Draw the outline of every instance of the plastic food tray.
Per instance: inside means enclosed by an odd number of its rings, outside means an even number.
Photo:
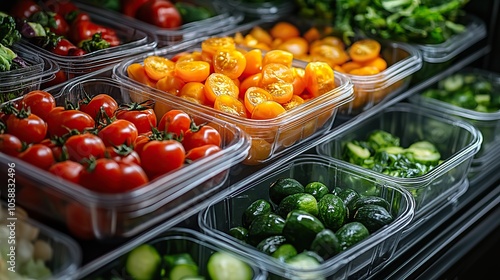
[[[16,162],[16,198],[18,203],[45,219],[62,224],[66,224],[65,214],[69,208],[80,209],[83,219],[88,218],[88,223],[81,222],[82,232],[90,231],[96,239],[106,241],[115,241],[122,237],[129,237],[160,222],[175,224],[202,207],[205,199],[224,188],[230,167],[242,161],[247,155],[249,144],[248,137],[238,127],[170,101],[153,97],[146,91],[125,85],[109,78],[90,79],[78,79],[66,85],[56,99],[58,105],[64,104],[65,100],[74,101],[85,92],[91,96],[101,93],[106,93],[114,97],[119,103],[151,99],[156,101],[155,106],[166,111],[172,108],[184,110],[200,123],[209,122],[222,134],[222,150],[216,153],[152,180],[144,187],[121,194],[104,194],[91,191],[75,184],[54,176],[50,173],[34,167],[29,164],[0,153],[0,162],[5,165],[9,162]],[[4,169],[0,176],[6,180],[8,170]]]
[[[50,279],[76,279],[75,274],[81,264],[82,253],[80,247],[73,239],[62,233],[26,216],[26,212],[16,205],[14,208],[5,201],[2,201],[0,208],[0,216],[5,224],[2,223],[2,230],[9,230],[6,224],[11,222],[7,217],[11,217],[8,211],[12,208],[15,213],[15,221],[16,229],[13,233],[21,235],[22,230],[25,234],[30,234],[28,231],[31,227],[31,234],[35,233],[34,239],[45,241],[52,249],[52,258],[45,262],[46,267],[51,270],[51,275]],[[11,243],[6,240],[1,240],[0,245],[2,253],[2,261],[8,261],[5,259],[7,253],[4,249],[8,250]],[[20,272],[20,263],[16,263],[16,272]],[[2,270],[8,266],[10,264],[2,263]],[[17,250],[21,245],[17,241]],[[21,261],[20,256],[18,255],[16,260]],[[23,237],[15,236],[18,240]],[[19,168],[16,166],[16,170]]]
[[[215,2],[219,2],[227,6],[232,9],[243,13],[246,19],[265,18],[270,18],[277,17],[293,13],[296,8],[295,3],[292,1],[283,0],[255,1],[232,0],[222,1],[218,0]]]
[[[494,149],[500,145],[500,111],[488,113],[484,112],[479,112],[459,107],[449,103],[435,99],[422,96],[421,94],[424,90],[421,93],[412,95],[409,99],[410,102],[429,109],[443,112],[444,113],[464,119],[472,124],[482,132],[483,140],[480,151],[474,157],[472,164],[474,166],[480,165],[484,163]],[[458,71],[457,73],[468,74],[487,79],[492,83],[494,88],[493,95],[500,98],[500,74],[480,69],[472,68],[467,68]],[[430,87],[431,88],[436,87],[436,83]]]
[[[151,53],[125,60],[115,66],[113,70],[113,77],[122,83],[132,85],[148,91],[153,95],[157,96],[210,115],[238,126],[252,138],[252,142],[249,154],[243,163],[250,165],[256,165],[269,161],[277,155],[286,151],[306,139],[324,133],[332,128],[338,108],[352,100],[353,96],[352,82],[346,76],[340,73],[335,73],[336,88],[272,119],[264,120],[257,120],[240,117],[221,112],[211,107],[197,104],[148,86],[134,80],[128,76],[127,71],[128,66],[134,63],[143,64],[144,59],[152,54],[169,58],[181,52],[192,52],[201,50],[188,43],[176,48],[167,48]],[[304,67],[303,62],[295,61],[292,66]]]
[[[90,11],[95,14],[110,18],[126,26],[139,30],[151,32],[156,36],[157,47],[163,47],[191,40],[196,39],[202,36],[206,36],[215,34],[233,26],[242,21],[244,17],[243,13],[229,7],[224,3],[216,1],[206,1],[196,0],[182,1],[192,3],[197,6],[204,7],[215,12],[215,16],[207,19],[183,24],[177,28],[162,28],[122,14],[122,13],[91,6],[85,3],[85,0],[78,0],[80,6]]]
[[[25,39],[20,40],[23,46],[39,55],[51,60],[58,64],[60,69],[65,75],[66,81],[85,74],[90,73],[104,67],[112,65],[125,58],[130,57],[153,50],[157,46],[156,37],[153,33],[147,30],[139,30],[131,28],[112,17],[105,17],[98,14],[84,6],[77,5],[78,8],[89,14],[93,22],[109,27],[115,30],[118,36],[123,42],[121,45],[93,52],[80,56],[65,56],[57,55],[30,42]]]
[[[288,161],[279,161],[261,170],[249,177],[235,184],[232,191],[226,191],[217,196],[208,208],[199,213],[199,225],[205,233],[231,245],[238,252],[257,260],[267,269],[272,279],[356,279],[365,278],[382,266],[391,256],[401,236],[402,229],[410,223],[413,217],[414,209],[414,201],[411,195],[401,187],[395,184],[381,180],[371,178],[365,171],[353,172],[348,164],[338,161],[333,161],[327,157],[305,154]],[[298,269],[282,262],[258,250],[254,247],[245,244],[228,234],[230,227],[241,226],[241,217],[246,208],[254,201],[258,199],[269,200],[268,190],[271,183],[280,178],[293,178],[304,184],[314,181],[322,182],[332,190],[336,187],[345,188],[355,188],[359,193],[382,196],[391,204],[395,220],[388,225],[373,233],[367,238],[350,248],[326,260],[317,269]]]
[[[56,72],[59,71],[59,66],[53,61],[44,57],[42,57],[31,51],[30,51],[20,44],[15,44],[11,49],[29,65],[28,67],[4,72],[0,72],[0,103],[10,100],[34,90],[40,89],[41,84],[46,81],[53,79]]]
[[[319,154],[331,157],[336,162],[344,162],[349,165],[353,172],[366,172],[368,176],[401,185],[413,194],[416,202],[415,219],[422,217],[426,212],[431,210],[448,197],[456,193],[463,182],[467,177],[474,155],[479,151],[482,141],[482,136],[478,129],[467,122],[451,116],[439,111],[422,108],[412,104],[402,103],[386,108],[368,118],[353,122],[338,133],[332,133],[324,137],[316,148]],[[381,129],[399,137],[402,146],[406,147],[419,140],[427,140],[434,144],[441,153],[441,157],[444,161],[425,175],[412,178],[398,178],[367,169],[357,165],[345,162],[342,158],[342,154],[345,142],[353,140],[364,140],[371,131]]]
[[[388,65],[386,69],[375,75],[355,75],[342,73],[352,81],[354,89],[354,100],[344,105],[339,109],[339,113],[343,115],[355,115],[369,109],[383,100],[395,96],[407,89],[411,81],[412,74],[418,71],[422,65],[422,54],[417,48],[409,44],[384,40],[378,40],[381,45],[380,55],[385,59]],[[299,19],[281,18],[266,18],[253,21],[239,26],[232,30],[222,33],[225,36],[229,36],[233,37],[237,32],[244,36],[248,34],[254,27],[258,26],[266,30],[270,30],[277,22],[288,22],[299,28],[302,34],[313,26],[310,21],[306,21]],[[360,38],[357,38],[352,41],[354,42]]]
[[[245,262],[251,266],[254,280],[265,280],[267,276],[267,272],[260,267],[251,259],[245,258],[226,249],[227,245],[211,237],[194,230],[185,228],[170,228],[161,226],[127,243],[115,250],[93,261],[81,269],[79,275],[79,279],[86,280],[101,278],[108,279],[114,276],[120,276],[124,279],[129,279],[125,271],[125,261],[129,252],[141,244],[149,244],[155,247],[161,255],[183,253],[189,253],[195,262],[199,267],[199,273],[208,279],[207,262],[210,256],[216,252],[223,252],[232,254],[235,257]]]

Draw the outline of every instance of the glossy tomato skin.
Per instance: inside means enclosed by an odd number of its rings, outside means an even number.
[[[70,29],[69,25],[65,19],[61,14],[58,13],[54,13],[56,14],[53,14],[53,20],[55,24],[55,27],[50,27],[50,31],[54,32],[56,35],[65,36],[66,36]]]
[[[110,118],[114,116],[115,112],[118,108],[118,104],[114,98],[107,94],[99,94],[92,97],[85,98],[79,102],[79,109],[84,112],[88,114],[96,121],[100,119],[108,117]],[[107,115],[101,118],[98,117],[103,114]]]
[[[96,158],[100,158],[104,157],[106,147],[100,137],[90,133],[84,133],[82,134],[72,135],[65,141],[64,146],[68,154],[69,159],[77,162],[81,162],[85,159]]]
[[[58,106],[51,110],[47,116],[48,133],[50,137],[56,136],[60,137],[66,134],[71,130],[75,130],[81,133],[87,130],[93,129],[95,125],[95,121],[91,116],[86,113],[79,110],[71,109],[65,109],[64,107]]]
[[[135,17],[137,11],[141,5],[149,1],[150,0],[122,0],[122,6],[121,4],[122,9],[122,13],[130,17]]]
[[[133,107],[121,109],[118,110],[115,115],[117,119],[123,119],[127,120],[131,122],[135,125],[137,129],[139,134],[148,133],[146,132],[151,132],[153,128],[157,126],[157,118],[155,113],[152,108],[143,107],[137,106],[139,107]]]
[[[202,125],[192,129],[191,129],[186,132],[182,141],[182,143],[186,151],[189,152],[191,149],[209,144],[212,144],[220,147],[221,143],[221,136],[218,130],[209,125]]]
[[[68,159],[69,157],[66,149],[63,144],[63,139],[61,138],[52,139],[48,138],[46,138],[39,143],[45,145],[48,147],[52,150],[55,161],[58,162],[64,161]]]
[[[116,46],[120,44],[120,40],[117,35],[115,30],[99,24],[93,22],[89,20],[81,20],[72,23],[70,32],[68,34],[68,38],[73,42],[78,45],[81,41],[92,39],[92,36],[97,33],[101,33],[101,37],[109,43],[111,47]]]
[[[143,4],[137,9],[136,14],[136,18],[140,20],[162,28],[174,28],[179,27],[182,23],[182,19],[180,14],[175,7],[172,2],[165,0],[150,0]]]
[[[53,49],[51,49],[51,52],[57,55],[66,56],[68,56],[70,51],[73,49],[77,49],[77,46],[75,45],[69,40],[65,38],[61,38]]]
[[[129,146],[133,144],[138,136],[138,131],[135,125],[131,122],[127,120],[123,119],[118,119],[99,130],[98,135],[103,141],[106,146],[118,146],[124,144]]]
[[[47,123],[41,118],[36,115],[27,113],[29,114],[26,116],[22,116],[14,114],[9,116],[6,122],[7,132],[19,138],[22,142],[31,143],[38,143],[42,141],[45,137],[47,133]]]
[[[133,163],[140,165],[141,163],[140,157],[138,153],[133,149],[129,146],[125,145],[121,145],[121,146],[114,147],[110,146],[106,147],[105,156],[107,158],[113,159],[114,160],[118,162]]]
[[[51,173],[57,176],[74,183],[79,185],[80,178],[80,174],[83,168],[83,165],[77,162],[71,160],[67,160],[65,161],[59,162],[52,165],[48,170]]]
[[[205,145],[193,148],[187,152],[186,156],[186,160],[189,161],[194,161],[201,158],[206,157],[217,152],[221,150],[222,149],[218,146],[213,144],[209,144]]]
[[[158,128],[160,131],[164,131],[168,133],[172,133],[180,137],[187,131],[190,129],[192,121],[191,117],[188,114],[181,110],[174,109],[165,113],[162,117],[158,123]]]
[[[11,156],[17,156],[20,152],[22,148],[22,142],[16,136],[9,134],[0,134],[0,152],[4,153]]]
[[[33,144],[28,146],[25,150],[18,154],[18,158],[33,165],[45,170],[48,170],[53,163],[54,163],[54,159],[52,151],[50,148],[42,144]]]
[[[46,91],[42,90],[35,90],[26,94],[21,100],[21,107],[30,108],[30,112],[36,115],[45,120],[49,112],[55,107],[56,107],[56,103],[55,99],[52,94]]]
[[[141,165],[151,180],[166,173],[181,167],[183,165],[185,158],[185,151],[183,145],[179,142],[175,140],[153,140],[145,144],[140,154],[141,158]]]
[[[35,13],[40,11],[43,9],[33,0],[24,0],[22,1],[13,1],[15,2],[9,11],[8,14],[16,18],[21,19],[26,19],[28,18]]]

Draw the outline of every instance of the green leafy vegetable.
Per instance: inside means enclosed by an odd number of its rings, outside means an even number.
[[[15,19],[11,16],[2,13],[1,15],[0,13],[0,43],[5,46],[10,47],[21,39],[21,35],[20,33],[16,28],[16,24]]]

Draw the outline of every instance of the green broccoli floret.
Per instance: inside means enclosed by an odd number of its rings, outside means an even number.
[[[10,47],[21,39],[21,35],[19,31],[17,30],[16,25],[15,19],[13,17],[3,13],[0,13],[0,43],[5,46]]]

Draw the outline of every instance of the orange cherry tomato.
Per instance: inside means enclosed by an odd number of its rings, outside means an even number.
[[[152,79],[157,81],[166,76],[172,75],[174,71],[175,63],[167,58],[159,56],[149,56],[144,59],[144,69],[147,75]]]
[[[282,104],[285,109],[287,111],[292,109],[304,103],[305,101],[304,99],[297,95],[293,95],[291,99],[287,103],[283,104]]]
[[[379,56],[374,59],[367,61],[363,63],[363,66],[371,66],[375,67],[381,71],[383,71],[387,68],[387,64],[386,60]]]
[[[361,68],[362,66],[360,63],[352,61],[349,61],[341,65],[343,72],[348,73],[352,70],[354,69]]]
[[[305,72],[306,88],[310,94],[314,97],[319,96],[331,90],[335,87],[334,72],[332,68],[328,64],[324,62],[309,62],[305,68]]]
[[[294,55],[300,55],[307,54],[309,46],[308,42],[305,38],[301,37],[295,37],[287,40],[277,46],[277,49],[286,51],[291,53]]]
[[[275,101],[265,101],[256,105],[253,110],[251,116],[252,119],[261,120],[271,119],[276,117],[283,113],[287,112],[286,111],[282,105]]]
[[[310,53],[313,56],[319,56],[337,65],[343,64],[349,60],[349,57],[347,53],[343,48],[339,46],[323,45],[316,45],[311,48]]]
[[[269,32],[258,26],[254,26],[256,27],[253,27],[249,34],[255,38],[258,42],[263,43],[269,46],[270,45],[271,45],[273,39]]]
[[[259,49],[253,49],[244,54],[244,56],[246,61],[246,65],[244,70],[241,76],[246,77],[258,73],[260,73],[262,69],[262,51]]]
[[[134,64],[130,64],[127,68],[127,73],[130,78],[140,83],[147,85],[151,87],[155,87],[156,83],[156,81],[151,79],[146,73],[143,65],[142,65],[138,63],[132,63]]]
[[[299,95],[304,91],[306,87],[305,76],[305,70],[302,68],[292,67],[292,68],[294,79],[292,83],[293,85],[293,94],[295,95]]]
[[[293,60],[293,54],[290,52],[282,50],[272,50],[267,52],[264,56],[262,61],[262,65],[264,66],[271,63],[278,63],[284,65],[288,67],[291,67]]]
[[[247,116],[246,109],[242,102],[238,100],[238,99],[234,97],[229,95],[224,94],[217,96],[217,97],[214,103],[214,109],[233,115],[246,118]]]
[[[279,63],[270,63],[263,66],[262,72],[262,76],[261,85],[264,87],[269,84],[278,82],[282,82],[293,83],[294,78],[293,72],[291,68]]]
[[[184,85],[180,91],[179,96],[189,100],[191,99],[185,97],[190,97],[197,100],[196,104],[197,103],[202,104],[208,104],[205,94],[204,84],[200,82],[189,82]]]
[[[266,159],[271,155],[272,150],[272,146],[269,142],[264,139],[255,137],[252,137],[251,144],[251,148],[250,148],[248,156],[244,161],[245,164],[257,164]]]
[[[204,54],[208,56],[205,56],[211,59],[218,49],[224,49],[233,50],[237,47],[236,46],[234,39],[230,37],[211,37],[201,42],[202,55]]]
[[[184,61],[193,61],[202,60],[201,57],[201,52],[195,51],[191,52],[182,52],[175,55],[171,58],[170,59],[175,62]]]
[[[380,73],[380,71],[377,67],[373,66],[362,66],[364,67],[354,69],[348,72],[349,74],[356,75],[374,75]]]
[[[204,61],[180,61],[175,64],[175,75],[181,79],[186,82],[201,82],[206,80],[210,73],[210,64]]]
[[[270,29],[270,33],[273,38],[280,38],[284,40],[295,37],[299,37],[300,36],[300,32],[298,28],[294,25],[288,22],[282,21],[277,23]]]
[[[316,27],[312,27],[306,31],[303,35],[302,37],[308,41],[308,43],[311,43],[315,41],[320,39],[321,35],[319,31]]]
[[[205,82],[205,95],[210,103],[214,103],[217,96],[226,94],[238,99],[239,93],[239,89],[232,80],[227,76],[223,74],[219,73],[213,73],[208,76]]]
[[[380,54],[381,46],[379,42],[373,39],[363,39],[357,41],[352,44],[348,51],[350,56],[353,61],[360,62],[365,62],[371,60],[375,58]]]
[[[244,96],[248,88],[253,87],[259,87],[261,83],[262,77],[262,73],[259,72],[246,78],[240,83],[239,90],[240,91],[239,96],[242,98],[244,98]]]
[[[230,50],[220,49],[213,55],[213,61],[214,71],[217,73],[221,73],[227,76],[232,79],[236,79],[242,74],[245,69],[246,65],[246,60],[244,55],[240,51],[236,50]]]
[[[273,100],[273,96],[263,88],[252,86],[254,87],[249,87],[246,91],[244,97],[244,104],[247,110],[251,113],[255,107],[256,106],[261,103],[265,101],[268,101]]]
[[[281,104],[285,103],[289,101],[290,101],[293,96],[294,91],[293,90],[293,85],[292,83],[282,82],[275,82],[277,83],[273,83],[266,85],[264,89],[270,93],[273,97],[273,100]]]
[[[173,95],[178,95],[180,91],[183,87],[185,83],[183,80],[176,76],[167,76],[163,78],[159,80],[158,80],[155,86],[158,89]]]

